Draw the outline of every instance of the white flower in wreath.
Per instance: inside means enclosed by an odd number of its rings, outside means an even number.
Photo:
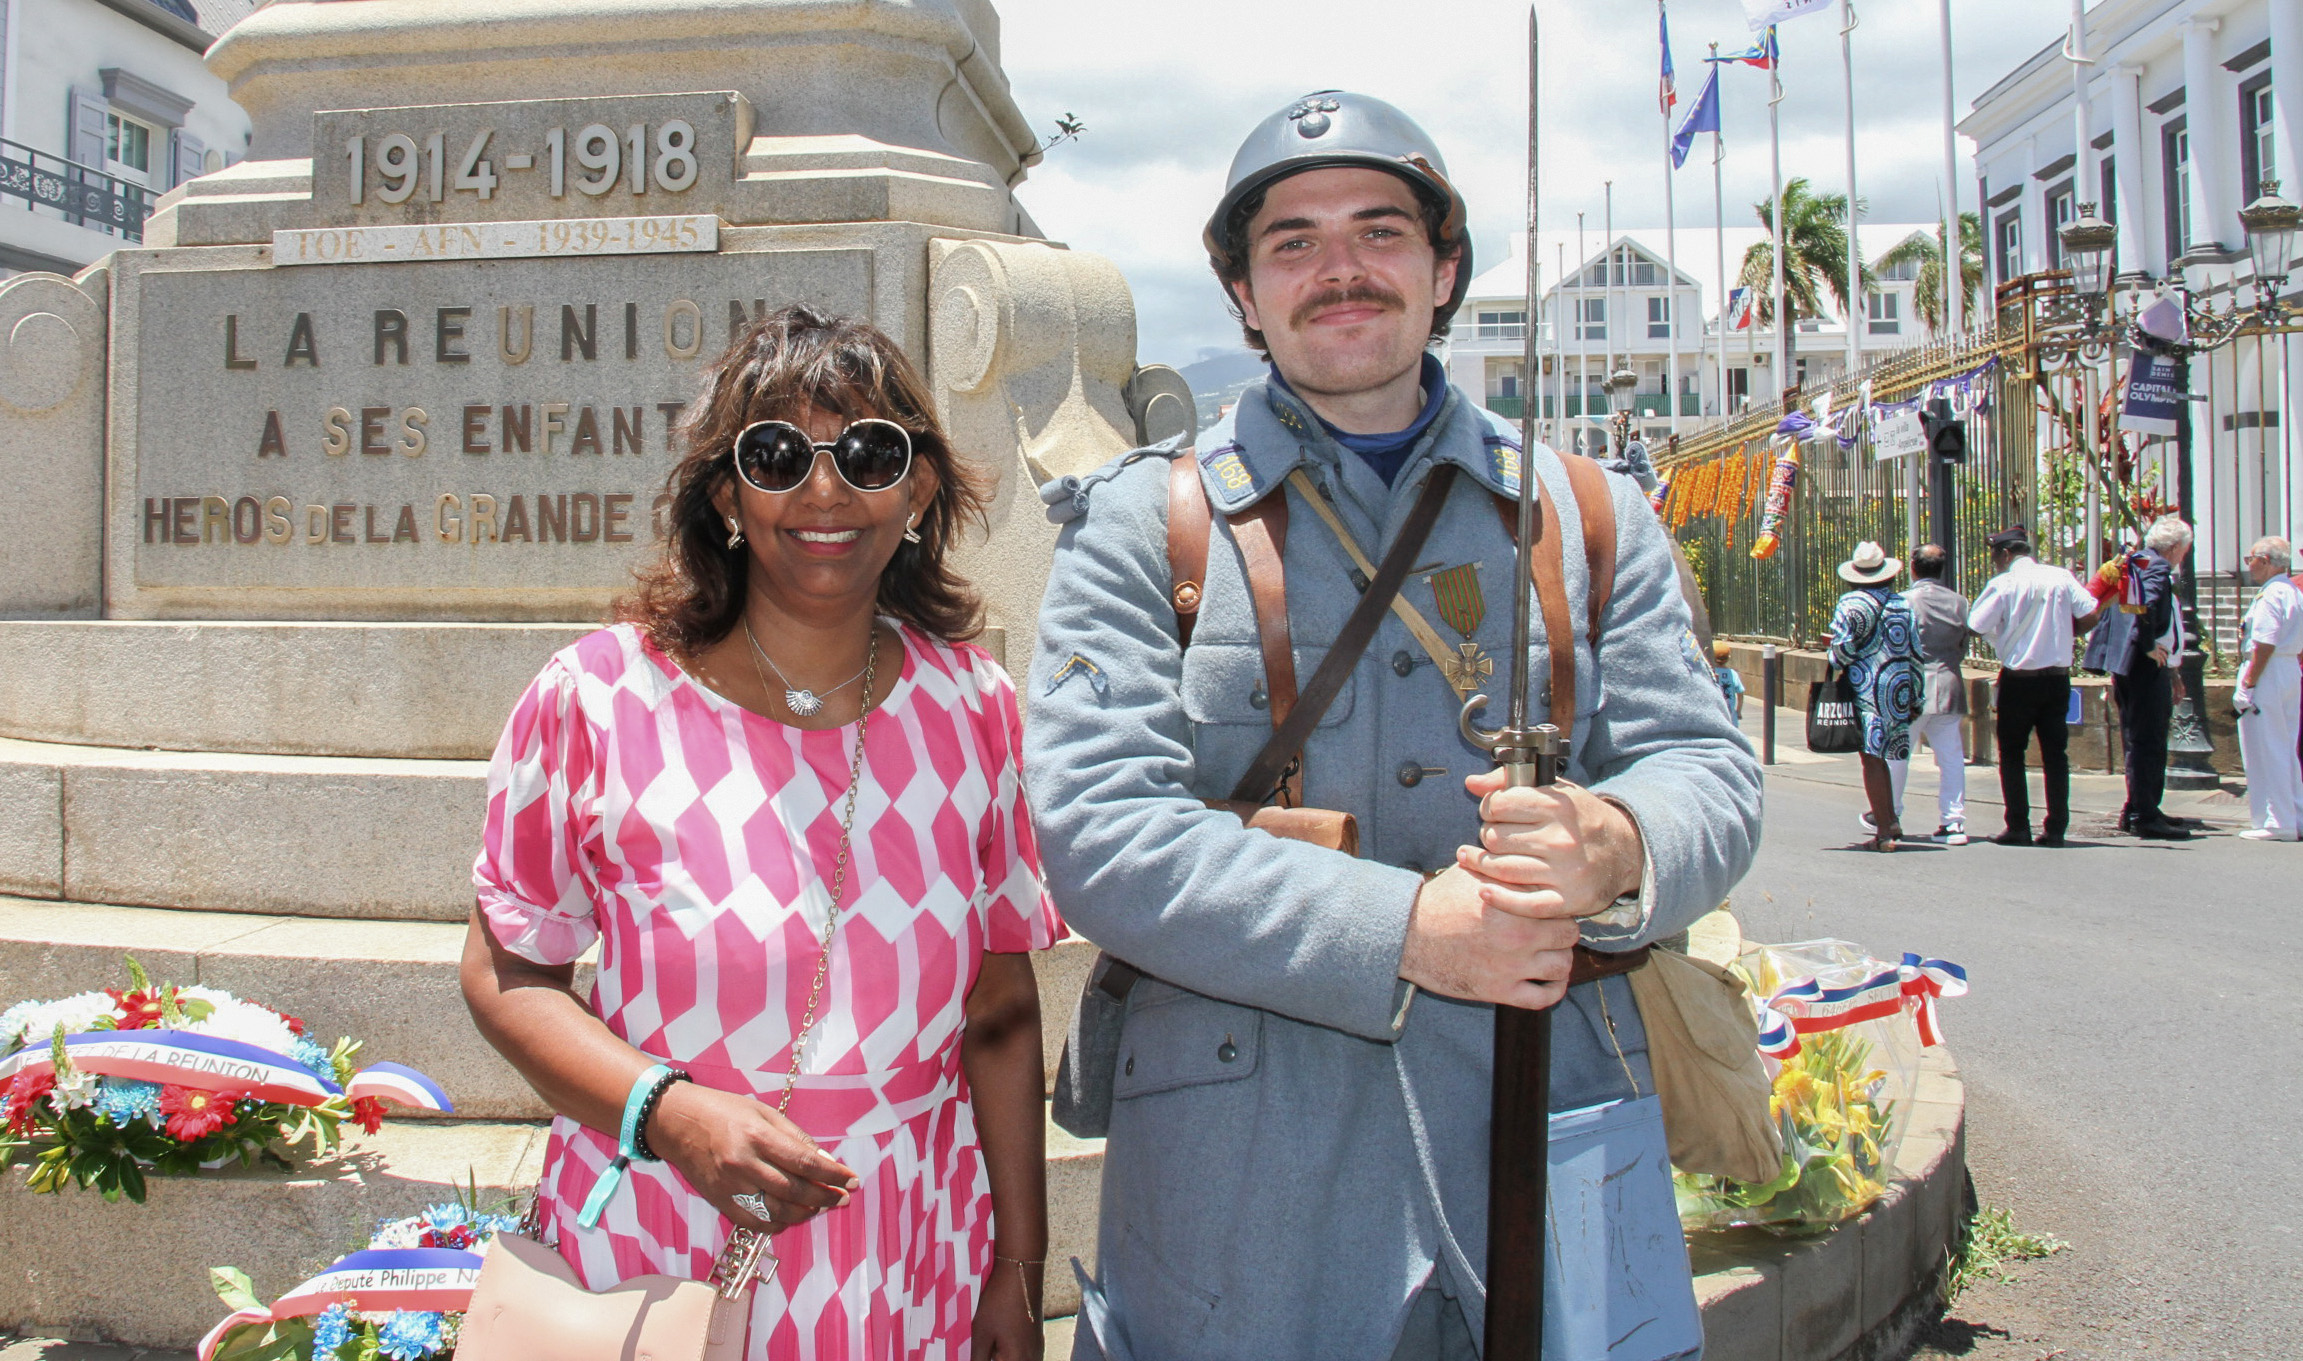
[[[288,1054],[293,1047],[296,1037],[283,1018],[269,1009],[240,999],[222,990],[193,986],[179,989],[178,1003],[195,1000],[208,1002],[214,1009],[207,1018],[186,1025],[193,1032],[253,1045],[275,1053]]]
[[[50,1098],[59,1109],[77,1109],[93,1105],[99,1093],[101,1079],[99,1075],[74,1067],[57,1075]]]
[[[116,1003],[106,992],[92,991],[57,1000],[21,1002],[0,1013],[0,1052],[9,1052],[22,1045],[39,1042],[53,1036],[60,1024],[67,1035],[89,1031],[100,1018],[120,1018]]]

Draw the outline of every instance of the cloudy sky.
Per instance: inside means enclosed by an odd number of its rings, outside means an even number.
[[[1234,149],[1254,122],[1312,88],[1339,87],[1380,95],[1411,113],[1436,137],[1471,206],[1475,251],[1484,266],[1502,259],[1505,234],[1523,225],[1525,0],[1163,0],[1158,5],[1092,0],[1002,0],[1004,63],[1024,112],[1045,133],[1067,111],[1088,125],[1084,138],[1055,149],[1019,193],[1048,236],[1113,258],[1134,285],[1142,361],[1183,364],[1238,341],[1197,242]],[[1656,104],[1657,50],[1654,10],[1645,0],[1544,0],[1544,225],[1569,228],[1581,209],[1597,235],[1606,179],[1612,178],[1617,226],[1659,226],[1664,218],[1663,131]],[[1860,187],[1874,221],[1925,221],[1938,215],[1941,106],[1937,5],[1929,0],[1859,0],[1854,47]],[[1836,9],[1784,25],[1783,173],[1808,176],[1829,190],[1844,187],[1843,100]],[[1952,0],[1958,109],[2064,31],[2069,9],[2055,0]],[[1770,192],[1765,73],[1733,65],[1722,70],[1727,224],[1752,224],[1750,205]],[[1683,115],[1700,87],[1708,43],[1736,51],[1751,41],[1739,0],[1671,0],[1670,20]],[[1680,221],[1708,224],[1712,213],[1708,137],[1677,178]],[[1975,209],[1973,171],[1962,143],[1962,207]]]

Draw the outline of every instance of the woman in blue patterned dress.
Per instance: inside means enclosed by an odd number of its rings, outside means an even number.
[[[1878,543],[1865,541],[1837,571],[1853,588],[1838,600],[1830,630],[1830,663],[1846,672],[1853,689],[1863,733],[1862,771],[1870,810],[1871,849],[1892,852],[1901,834],[1894,809],[1890,762],[1909,759],[1910,725],[1919,712],[1923,688],[1923,670],[1915,619],[1904,597],[1888,584],[1901,572],[1901,560],[1886,555]]]

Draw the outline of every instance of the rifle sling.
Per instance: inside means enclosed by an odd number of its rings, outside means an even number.
[[[1235,785],[1232,799],[1261,804],[1278,788],[1316,724],[1340,692],[1402,585],[1437,519],[1459,470],[1449,462],[1435,467],[1375,575],[1304,690]]]

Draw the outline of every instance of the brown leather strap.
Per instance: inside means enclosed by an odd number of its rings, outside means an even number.
[[[1564,577],[1564,549],[1555,518],[1546,518],[1547,498],[1539,496],[1536,503],[1536,543],[1529,569],[1544,623],[1551,673],[1551,723],[1572,739],[1576,696],[1571,619]],[[1613,498],[1603,471],[1594,460],[1578,455],[1561,454],[1584,533],[1588,576],[1586,637],[1596,651],[1615,579],[1617,548]],[[1516,537],[1516,502],[1498,495],[1494,502],[1508,537]]]
[[[1644,945],[1626,952],[1601,952],[1579,944],[1573,950],[1570,976],[1568,982],[1572,986],[1632,972],[1649,963],[1652,947]]]
[[[1293,657],[1285,587],[1284,554],[1288,523],[1288,504],[1284,489],[1268,496],[1228,520],[1241,554],[1258,629],[1272,725],[1276,730],[1296,701],[1298,692]]]
[[[1275,733],[1297,701],[1298,693],[1285,582],[1284,555],[1289,512],[1287,495],[1283,487],[1229,519],[1234,541],[1240,551],[1257,625],[1264,673],[1268,713]],[[1294,808],[1302,805],[1303,764],[1299,756],[1291,765],[1280,794],[1281,803]]]
[[[1580,455],[1560,455],[1580,516],[1589,576],[1587,599],[1587,638],[1596,649],[1615,580],[1617,557],[1617,535],[1614,500],[1604,472],[1594,460]]]
[[[1568,621],[1568,570],[1559,532],[1559,512],[1550,503],[1550,497],[1536,497],[1536,550],[1527,556],[1527,572],[1536,579],[1536,608],[1543,611],[1543,638],[1552,655],[1552,725],[1562,737],[1575,738],[1575,625]]]
[[[1188,448],[1170,461],[1167,542],[1172,584],[1171,599],[1177,618],[1179,645],[1188,649],[1203,595],[1212,515],[1195,454]]]
[[[1374,577],[1288,715],[1240,777],[1231,798],[1260,804],[1270,799],[1321,716],[1339,694],[1403,583],[1438,517],[1459,469],[1445,462],[1432,469],[1419,496],[1382,560]]]

